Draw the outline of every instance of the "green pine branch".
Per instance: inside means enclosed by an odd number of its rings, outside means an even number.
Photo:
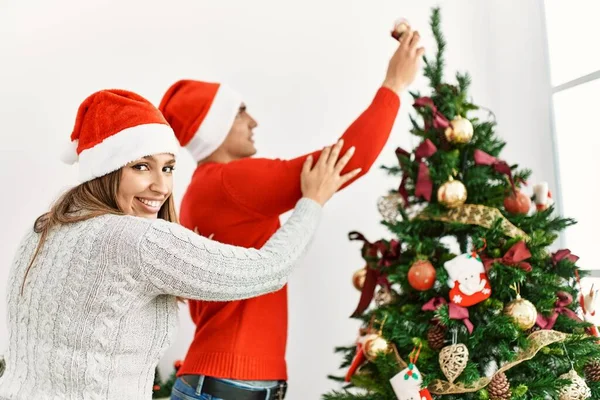
[[[430,23],[437,47],[437,51],[435,60],[430,60],[426,57],[424,57],[424,62],[425,66],[424,71],[424,75],[429,79],[431,87],[437,87],[441,84],[443,76],[444,60],[444,53],[446,46],[446,42],[441,29],[441,23],[440,8],[434,8],[430,19]]]

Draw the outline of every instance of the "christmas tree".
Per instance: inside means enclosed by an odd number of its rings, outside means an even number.
[[[505,144],[495,133],[496,125],[492,114],[475,105],[468,97],[469,74],[455,74],[456,83],[443,82],[445,41],[440,28],[440,12],[437,8],[432,11],[431,26],[437,45],[436,58],[424,58],[424,72],[430,83],[430,94],[412,93],[417,117],[411,117],[412,132],[421,142],[411,153],[397,148],[398,166],[384,168],[399,179],[399,188],[380,198],[378,205],[386,226],[396,239],[370,241],[358,232],[350,232],[350,239],[362,242],[362,253],[366,266],[354,274],[354,285],[361,291],[359,303],[353,316],[363,321],[356,344],[335,349],[344,355],[345,377],[330,377],[346,386],[323,396],[328,400],[370,399],[374,400],[407,399],[600,399],[600,348],[595,327],[588,322],[593,312],[595,292],[581,294],[580,279],[585,275],[576,264],[578,258],[567,249],[551,252],[549,248],[561,232],[576,221],[557,216],[546,184],[534,184],[532,197],[523,194],[531,172],[509,164],[500,156]]]

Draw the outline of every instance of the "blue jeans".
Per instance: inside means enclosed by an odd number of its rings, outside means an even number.
[[[198,387],[193,387],[180,378],[178,378],[175,383],[172,390],[171,400],[235,400],[233,399],[223,399],[214,397],[208,394],[202,394],[203,379],[201,378],[197,386]],[[250,390],[267,390],[266,396],[269,396],[271,390],[276,390],[278,386],[268,387],[256,386],[250,383],[245,383],[242,381],[237,381],[225,379],[218,379],[221,381],[230,385],[243,388]]]

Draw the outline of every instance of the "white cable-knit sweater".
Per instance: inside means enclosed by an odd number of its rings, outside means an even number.
[[[312,200],[301,199],[287,223],[259,250],[225,245],[204,238],[178,225],[164,221],[125,216],[107,215],[82,222],[58,227],[50,233],[27,278],[23,296],[20,291],[26,269],[38,243],[39,235],[32,232],[25,237],[16,255],[8,283],[8,312],[9,346],[6,356],[7,369],[0,379],[0,399],[110,399],[121,400],[150,399],[155,368],[177,328],[178,309],[175,296],[193,299],[221,301],[243,299],[278,290],[284,285],[292,267],[306,248],[318,224],[321,207]]]

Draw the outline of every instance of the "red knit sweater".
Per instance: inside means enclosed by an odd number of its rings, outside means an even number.
[[[301,197],[300,172],[306,155],[290,160],[248,158],[225,164],[209,163],[200,165],[194,174],[181,206],[181,224],[190,229],[196,229],[203,236],[214,234],[214,239],[220,242],[246,247],[261,248],[280,226],[279,216],[292,209]],[[223,378],[249,380],[287,380],[285,356],[287,335],[287,286],[280,291],[248,300],[221,303],[215,302],[190,301],[191,316],[196,326],[195,336],[178,375],[197,374]],[[346,168],[346,172],[361,166],[363,175],[370,169],[387,141],[399,108],[399,97],[388,88],[380,88],[372,103],[344,133],[345,149],[355,145],[355,153]],[[315,160],[320,152],[314,152]]]

